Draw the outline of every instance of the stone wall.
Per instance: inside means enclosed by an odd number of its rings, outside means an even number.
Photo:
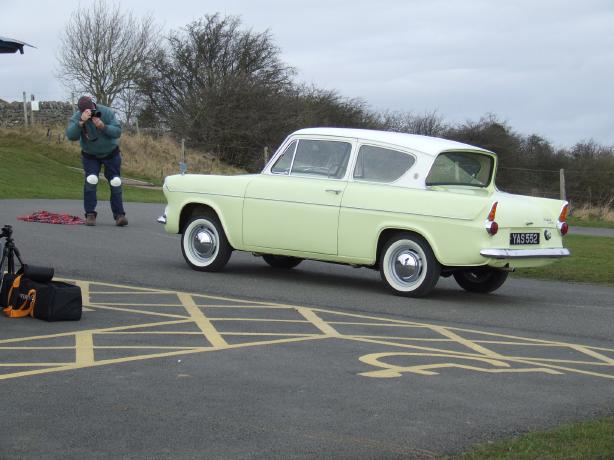
[[[34,123],[39,126],[64,125],[74,112],[73,106],[69,103],[65,102],[49,101],[41,101],[39,104],[39,111],[34,112]],[[12,102],[10,103],[0,100],[0,127],[15,127],[24,125],[24,117],[23,102]],[[28,100],[27,104],[28,120],[29,125],[31,122],[31,116],[30,103]]]

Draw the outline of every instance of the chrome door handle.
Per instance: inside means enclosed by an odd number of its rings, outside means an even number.
[[[337,195],[341,193],[343,191],[339,189],[326,189],[326,192],[333,193]]]

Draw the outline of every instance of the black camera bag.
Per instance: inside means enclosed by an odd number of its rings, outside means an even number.
[[[6,316],[17,317],[30,316],[48,321],[80,320],[82,312],[82,300],[80,287],[70,284],[52,280],[54,272],[53,268],[33,266],[25,264],[13,278],[11,285],[7,285],[7,301],[5,311]]]
[[[82,301],[81,290],[78,286],[58,281],[50,281],[47,285],[47,290],[44,295],[46,298],[42,303],[37,299],[32,316],[36,318],[48,321],[67,321],[80,320],[82,313]]]

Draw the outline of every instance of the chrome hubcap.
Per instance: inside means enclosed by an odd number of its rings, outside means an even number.
[[[397,281],[403,284],[411,284],[418,280],[423,270],[423,263],[419,254],[407,248],[398,248],[390,259],[391,271]]]
[[[205,225],[201,225],[195,227],[192,231],[190,237],[190,246],[191,252],[194,257],[202,262],[207,262],[214,257],[218,247],[217,233],[212,229]]]

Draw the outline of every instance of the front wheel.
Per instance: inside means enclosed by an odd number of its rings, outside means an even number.
[[[286,256],[267,254],[262,255],[264,261],[272,267],[276,268],[280,268],[289,269],[293,268],[300,264],[304,260],[299,258]]]
[[[508,272],[499,269],[488,267],[477,267],[475,268],[467,269],[454,272],[453,275],[457,283],[464,289],[470,292],[483,293],[493,292],[504,284],[508,276]]]
[[[380,274],[385,284],[397,294],[410,297],[423,297],[432,291],[438,281],[441,270],[441,266],[436,259],[431,248],[425,239],[417,235],[411,234],[397,234],[388,240],[384,247],[380,261]]]
[[[187,224],[182,235],[181,242],[182,253],[188,265],[195,270],[212,272],[221,270],[227,264],[232,252],[232,248],[227,239],[223,228],[218,218],[212,214],[193,217]]]

